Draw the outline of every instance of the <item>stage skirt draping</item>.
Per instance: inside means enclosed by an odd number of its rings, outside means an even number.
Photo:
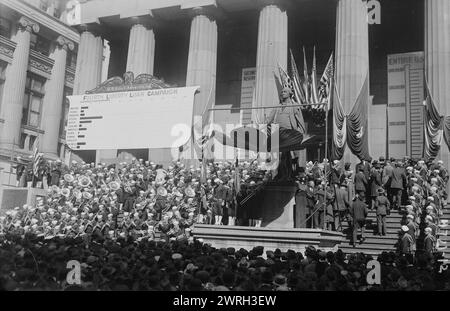
[[[346,115],[343,107],[340,101],[339,94],[336,93],[333,110],[333,116],[334,120],[333,125],[333,140],[331,157],[338,160],[342,159],[345,149],[347,143],[352,153],[356,155],[360,159],[369,159],[370,157],[368,145],[368,134],[367,130],[368,120],[368,103],[369,99],[368,76],[366,77],[356,101],[348,115]]]

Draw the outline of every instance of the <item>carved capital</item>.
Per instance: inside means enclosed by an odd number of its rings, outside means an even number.
[[[261,9],[267,6],[276,6],[282,10],[284,11],[288,9],[292,4],[290,0],[257,0],[258,5],[260,8]]]
[[[23,29],[30,32],[38,33],[40,28],[38,23],[24,16],[22,16],[19,20],[18,22],[19,28]]]
[[[63,49],[72,51],[75,47],[74,43],[70,40],[65,37],[60,35],[56,40],[57,46],[61,47]]]
[[[188,13],[191,18],[193,18],[200,15],[205,16],[211,20],[212,21],[216,20],[221,19],[224,17],[224,13],[219,7],[215,6],[198,6],[189,9]]]

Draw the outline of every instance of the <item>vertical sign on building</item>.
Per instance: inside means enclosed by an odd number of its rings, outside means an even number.
[[[250,68],[243,68],[242,71],[241,93],[240,108],[251,108],[254,94],[254,90],[256,85],[256,67],[252,67]],[[252,119],[252,110],[246,109],[248,110],[241,110],[241,115],[240,120],[243,125],[251,124]]]
[[[390,157],[399,158],[406,156],[417,158],[422,156],[423,142],[423,95],[424,52],[412,52],[410,53],[394,54],[388,55],[387,61],[388,65],[388,144]]]

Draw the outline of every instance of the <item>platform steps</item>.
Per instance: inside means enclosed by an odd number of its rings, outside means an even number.
[[[403,211],[391,210],[391,214],[387,216],[386,227],[387,231],[385,236],[379,236],[377,233],[377,227],[376,214],[375,210],[371,210],[368,215],[366,223],[365,237],[366,239],[361,245],[358,240],[355,247],[351,244],[352,234],[350,225],[346,220],[342,224],[343,232],[345,236],[345,240],[338,247],[347,253],[354,253],[363,252],[376,257],[384,251],[397,251],[401,237],[401,226],[406,223],[406,213]],[[448,206],[443,210],[443,214],[440,218],[440,224],[437,236],[440,241],[438,242],[439,251],[443,252],[445,258],[450,260],[450,207]],[[360,235],[358,235],[359,240]]]

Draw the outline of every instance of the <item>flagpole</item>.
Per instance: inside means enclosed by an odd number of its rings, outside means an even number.
[[[329,159],[328,158],[328,114],[330,105],[331,95],[333,88],[333,79],[334,78],[330,79],[330,88],[327,101],[325,108],[325,158]],[[324,166],[325,184],[325,188],[324,203],[325,201],[324,212],[323,214],[325,219],[326,215],[327,197],[328,184],[327,171],[327,165]],[[324,218],[324,228],[322,229],[326,230],[326,223]]]

